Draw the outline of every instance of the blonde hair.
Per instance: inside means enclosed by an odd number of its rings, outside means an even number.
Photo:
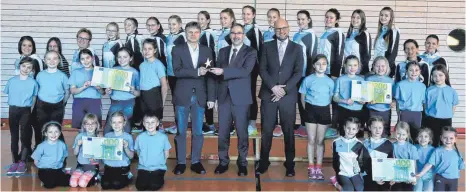
[[[97,115],[91,113],[87,113],[84,117],[82,121],[81,126],[82,132],[86,132],[88,131],[84,128],[85,123],[89,121],[96,123],[97,127],[95,133],[95,135],[97,135],[99,130],[100,130],[101,126],[98,118]]]
[[[385,7],[379,12],[378,19],[378,25],[377,34],[375,39],[377,40],[381,34],[382,29],[383,25],[380,21],[380,15],[382,11],[389,11],[390,13],[390,20],[387,27],[389,28],[387,29],[392,29],[394,26],[394,21],[395,17],[394,16],[394,12],[392,8],[390,7]],[[384,39],[385,43],[388,43],[389,39],[388,40],[389,36],[387,35]],[[375,47],[375,44],[374,45]]]
[[[111,119],[112,121],[114,117],[122,117],[125,123],[127,122],[127,120],[125,116],[121,111],[116,111],[118,112],[115,112],[111,115],[110,120],[111,123]]]
[[[422,133],[426,133],[429,137],[429,144],[432,144],[433,142],[433,133],[431,129],[426,127],[422,129],[421,129],[418,134],[417,140],[419,140],[420,137]]]
[[[396,124],[395,129],[396,133],[397,132],[401,130],[403,130],[407,132],[408,136],[408,138],[407,138],[409,142],[412,142],[412,140],[410,132],[410,126],[407,122],[401,121],[400,121]]]
[[[115,37],[116,40],[120,39],[119,32],[119,27],[117,23],[115,22],[111,22],[107,24],[106,29],[110,26],[112,25],[112,26],[116,27],[117,34],[116,32],[116,39]]]
[[[391,71],[390,69],[389,62],[385,56],[379,56],[375,58],[372,64],[371,73],[375,75],[376,75],[375,68],[376,63],[381,60],[383,60],[385,62],[386,66],[386,73],[383,75],[387,76],[389,75]]]

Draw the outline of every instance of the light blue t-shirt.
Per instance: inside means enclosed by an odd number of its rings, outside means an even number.
[[[394,83],[393,79],[387,76],[386,76],[373,75],[366,78],[366,81],[379,82],[386,83],[390,83],[392,86],[392,93],[393,95]],[[374,104],[367,104],[367,107],[374,110],[379,111],[387,111],[391,109],[391,108],[390,104],[387,104],[378,103]]]
[[[330,104],[333,95],[334,85],[334,81],[326,75],[322,77],[318,77],[317,75],[313,74],[311,74],[304,79],[300,86],[299,91],[301,94],[305,94],[305,102],[313,105],[320,106],[326,106]]]
[[[69,90],[68,79],[67,75],[61,71],[57,69],[57,71],[52,73],[48,72],[48,70],[44,70],[40,72],[39,73],[36,78],[36,80],[39,86],[38,97],[41,100],[50,103],[57,103],[63,100],[66,92],[67,91]]]
[[[140,134],[136,139],[134,149],[138,153],[139,157],[139,161],[138,168],[139,169],[150,171],[161,170],[167,170],[165,152],[172,148],[167,136],[163,133],[159,132],[151,136],[147,131]]]
[[[83,148],[81,144],[78,154],[77,159],[77,160],[79,164],[83,165],[87,165],[91,164],[90,159],[83,156]],[[72,148],[74,149],[79,146],[77,145],[79,140],[82,140],[82,137],[86,136],[91,137],[97,137],[95,136],[88,136],[86,132],[80,132],[75,138],[75,140]],[[98,161],[96,158],[93,163],[98,163]]]
[[[140,72],[141,70],[140,79],[140,89],[146,91],[159,86],[161,85],[160,81],[160,77],[161,78],[166,76],[164,64],[159,60],[155,58],[154,62],[144,61],[140,66]]]
[[[125,167],[130,165],[130,159],[126,154],[126,153],[123,148],[123,156],[122,160],[103,160],[104,164],[109,166],[112,167]],[[129,134],[125,132],[122,133],[122,135],[116,136],[114,132],[113,131],[108,133],[103,137],[108,138],[121,138],[126,141],[128,142],[128,147],[130,151],[134,151],[134,147],[133,149],[134,144],[133,137]]]
[[[12,106],[23,107],[28,107],[32,106],[34,97],[37,96],[39,87],[38,86],[37,81],[30,77],[28,77],[24,80],[21,80],[19,75],[10,78],[5,86],[3,93],[8,94],[8,105]]]
[[[394,97],[398,103],[399,107],[400,110],[417,111],[423,111],[423,105],[425,102],[425,97],[426,87],[422,82],[418,81],[410,81],[406,79],[401,81],[395,85]]]
[[[406,142],[402,144],[398,142],[394,142],[393,145],[394,153],[394,157],[398,159],[403,159],[418,160],[419,158],[418,152],[416,147],[412,144],[408,142]]]
[[[427,147],[422,147],[422,146],[418,144],[414,145],[416,146],[418,153],[419,158],[416,162],[417,164],[417,171],[420,172],[421,172],[425,165],[428,161],[433,153],[435,149],[433,146],[429,145],[425,146]],[[433,172],[431,168],[422,178],[424,180],[432,179],[433,175]]]
[[[84,68],[80,68],[78,69],[77,69],[72,73],[68,82],[70,88],[74,86],[77,88],[83,87],[84,83],[87,81],[91,81],[92,79],[93,72],[94,70],[93,69],[87,70]],[[101,99],[102,97],[101,93],[93,86],[89,86],[89,87],[85,89],[81,92],[77,94],[74,95],[74,98],[86,98],[97,99]]]
[[[434,166],[434,173],[438,174],[448,179],[458,179],[460,176],[460,170],[464,169],[465,167],[463,159],[460,156],[457,150],[453,149],[454,150],[447,150],[443,147],[441,146],[437,148],[436,148],[429,160],[428,163]]]
[[[358,80],[363,81],[365,80],[361,77],[356,75],[355,76],[351,78],[347,75],[345,75],[340,77],[336,80],[334,94],[338,94],[338,96],[342,99],[350,99],[351,97],[351,86],[352,80]],[[361,108],[364,106],[355,101],[352,105],[350,105],[343,103],[338,103],[338,105],[347,109],[355,111],[363,109]]]
[[[45,169],[49,168],[52,169],[61,169],[63,166],[64,159],[68,156],[68,150],[66,144],[60,140],[59,140],[52,144],[47,141],[40,143],[31,156],[31,158],[37,161],[38,161],[37,166],[38,168]]]
[[[453,107],[459,104],[458,94],[457,94],[456,90],[449,86],[439,87],[435,85],[431,85],[426,91],[425,97],[426,105],[426,114],[432,117],[445,119],[448,118],[453,118]]]
[[[131,86],[135,87],[136,91],[140,89],[139,83],[140,79],[139,72],[134,68],[129,66],[126,68],[120,67],[122,66],[116,66],[118,67],[114,67],[114,69],[125,70],[123,71],[128,71],[132,72],[132,75]],[[114,100],[121,100],[119,101],[125,100],[134,99],[135,97],[132,93],[124,91],[114,90],[112,90],[111,99]]]

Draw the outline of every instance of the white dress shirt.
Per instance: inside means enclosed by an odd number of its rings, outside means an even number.
[[[195,49],[188,43],[188,45],[192,61],[193,65],[193,66],[196,70],[197,66],[199,57],[199,43]]]
[[[243,43],[240,44],[240,45],[236,47],[233,45],[232,46],[230,51],[229,58],[230,64],[231,62],[231,58],[234,52],[233,49],[237,49],[236,54],[238,55],[239,50],[240,50],[243,45]]]

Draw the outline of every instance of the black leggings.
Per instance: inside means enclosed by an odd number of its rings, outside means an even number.
[[[151,190],[149,191],[154,191],[158,190],[163,187],[164,183],[164,177],[166,170],[158,170],[152,171],[142,170],[138,170],[136,182],[136,186],[137,190],[142,191]]]
[[[128,175],[130,168],[129,166],[125,167],[112,167],[105,165],[104,175],[102,176],[101,181],[101,185],[102,189],[113,189],[117,190],[121,189],[125,187],[129,184],[129,180]]]
[[[28,136],[32,134],[32,130],[29,123],[31,115],[31,107],[23,107],[9,106],[9,120],[11,139],[11,151],[14,164],[21,160],[22,161],[26,161],[27,156],[30,152],[31,140]],[[19,147],[18,142],[21,141],[21,151],[19,155]]]
[[[458,191],[458,179],[449,179],[445,178],[440,175],[436,174],[434,178],[434,191]]]
[[[395,183],[393,186],[392,184],[391,191],[413,191],[414,189],[414,185],[413,185],[409,183]]]
[[[36,148],[43,140],[43,136],[41,132],[42,128],[47,122],[52,121],[56,121],[61,124],[62,124],[64,116],[65,109],[65,105],[62,100],[56,103],[49,103],[38,99],[36,106],[37,108],[37,126],[34,126],[34,132],[36,144],[35,143]],[[61,141],[65,142],[63,135],[62,133],[59,138]]]
[[[49,189],[54,188],[58,186],[69,186],[69,182],[71,175],[65,174],[61,168],[59,169],[39,169],[38,172],[38,176],[39,178],[42,182],[44,187]]]

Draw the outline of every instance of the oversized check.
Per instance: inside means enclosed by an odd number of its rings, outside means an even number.
[[[416,164],[415,160],[404,159],[384,158],[385,159],[377,158],[372,158],[372,177],[373,181],[384,181],[407,182],[412,182],[416,181]]]
[[[83,143],[82,148],[83,146],[83,156],[86,158],[100,159],[111,160],[122,160],[123,150],[123,139],[119,138],[114,138],[92,137],[88,137],[84,136],[83,138],[82,136]]]
[[[110,88],[115,90],[126,91],[130,92],[130,87],[132,79],[132,72],[123,70],[109,68],[99,67],[94,67],[94,68],[91,85],[94,86],[99,86],[105,88]]]

